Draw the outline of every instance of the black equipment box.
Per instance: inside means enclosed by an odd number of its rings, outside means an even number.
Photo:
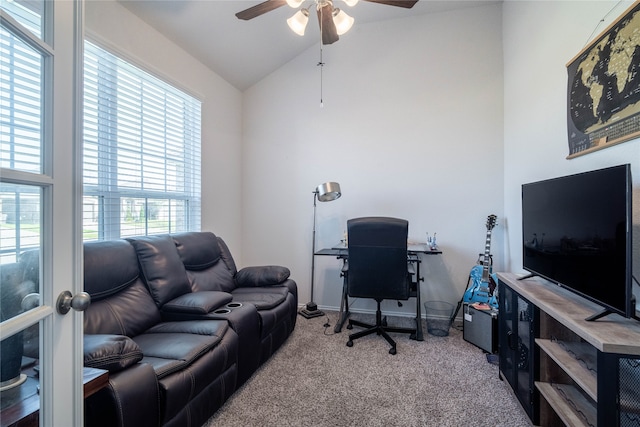
[[[479,310],[467,303],[464,303],[463,310],[463,336],[464,340],[469,342],[489,353],[497,353],[498,329],[497,318],[499,313],[495,310]]]

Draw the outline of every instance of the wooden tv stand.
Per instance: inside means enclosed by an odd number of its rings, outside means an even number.
[[[545,426],[565,425],[576,426],[620,426],[640,424],[640,321],[612,314],[594,321],[585,321],[590,316],[601,311],[603,307],[536,276],[522,281],[512,273],[498,273],[500,310],[499,317],[500,377],[508,381],[534,424]]]

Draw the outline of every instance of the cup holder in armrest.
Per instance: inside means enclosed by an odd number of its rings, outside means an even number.
[[[231,302],[226,304],[223,308],[219,308],[212,313],[219,314],[230,314],[233,309],[238,308],[243,306],[243,304],[238,302]]]

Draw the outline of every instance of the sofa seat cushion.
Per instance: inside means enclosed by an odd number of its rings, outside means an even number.
[[[201,356],[216,346],[230,329],[227,322],[223,320],[208,320],[204,321],[181,321],[160,323],[146,332],[133,338],[143,352],[143,361],[152,365],[159,379],[178,371],[185,369]]]
[[[162,425],[173,426],[202,426],[215,410],[220,407],[229,396],[235,391],[237,383],[238,336],[230,327],[220,342],[184,369],[159,379],[160,393],[162,397]],[[186,415],[186,419],[178,415]],[[186,408],[187,414],[183,414]]]
[[[255,305],[258,310],[267,310],[275,308],[284,302],[289,292],[287,287],[281,286],[274,286],[272,287],[260,287],[238,288],[232,291],[233,301],[245,304],[249,303]]]

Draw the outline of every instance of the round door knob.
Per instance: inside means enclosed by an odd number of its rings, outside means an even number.
[[[87,309],[91,302],[91,298],[89,294],[85,292],[81,292],[73,296],[70,291],[63,291],[59,296],[57,302],[57,311],[61,314],[67,314],[70,310],[72,308],[77,311],[83,311]]]
[[[29,293],[22,299],[21,306],[23,311],[27,311],[37,307],[40,306],[40,294],[38,293]]]

